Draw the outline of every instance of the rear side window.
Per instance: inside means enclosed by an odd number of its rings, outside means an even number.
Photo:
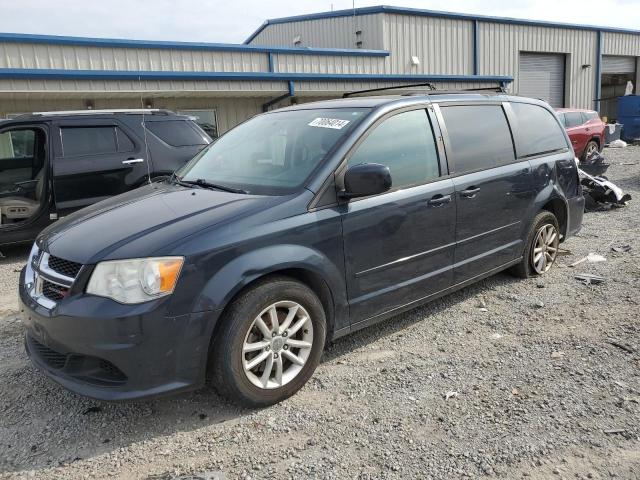
[[[84,155],[92,155],[117,152],[117,143],[115,127],[111,126],[103,127],[65,127],[61,128],[62,136],[63,151],[65,157]]]
[[[179,120],[161,121],[146,122],[147,129],[164,142],[175,147],[183,146],[204,145],[208,144],[207,140],[195,129],[187,121]]]
[[[558,123],[552,113],[540,106],[532,104],[520,103],[512,103],[511,106],[517,118],[520,133],[516,140],[516,146],[519,157],[526,157],[560,150],[567,149],[567,144],[564,132],[562,128]]]
[[[583,118],[581,113],[579,112],[566,112],[565,115],[565,125],[568,129],[569,128],[575,127],[581,125],[583,122]]]
[[[365,163],[377,163],[389,167],[392,179],[392,188],[399,188],[421,184],[440,175],[438,160],[434,137],[428,117],[425,110],[415,110],[398,114],[385,120],[368,135],[348,161],[348,166]]]
[[[452,173],[458,174],[501,166],[515,161],[514,149],[510,129],[504,111],[500,105],[475,105],[473,106],[443,106],[441,109],[448,135],[452,151],[448,153],[449,166]]]

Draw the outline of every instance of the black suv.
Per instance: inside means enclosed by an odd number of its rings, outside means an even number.
[[[34,363],[63,386],[82,394],[106,400],[123,400],[186,390],[201,386],[208,375],[219,392],[247,406],[269,405],[290,396],[305,384],[317,366],[326,342],[387,318],[506,269],[522,277],[542,275],[554,265],[560,242],[580,230],[584,203],[571,144],[554,111],[545,102],[499,94],[433,94],[429,95],[357,98],[305,104],[256,116],[223,135],[165,182],[152,184],[91,206],[49,227],[38,237],[20,279],[19,295],[23,306],[27,351]]]
[[[165,110],[88,110],[68,112],[46,112],[22,115],[10,120],[0,122],[0,245],[33,240],[45,226],[73,211],[137,187],[148,181],[168,175],[191,159],[201,148],[211,142],[210,137],[190,119]]]

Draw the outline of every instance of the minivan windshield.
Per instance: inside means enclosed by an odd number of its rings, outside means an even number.
[[[235,189],[258,195],[283,195],[299,189],[336,143],[354,128],[371,109],[365,108],[338,108],[334,109],[305,109],[274,112],[252,118],[228,132],[201,152],[175,174],[180,181],[203,185],[208,184]]]

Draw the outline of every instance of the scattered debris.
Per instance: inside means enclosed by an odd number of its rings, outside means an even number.
[[[90,413],[98,413],[102,412],[102,407],[98,406],[93,406],[86,409],[81,413],[84,415],[86,415]]]
[[[624,206],[631,200],[631,196],[625,193],[616,185],[611,182],[605,177],[592,176],[581,169],[578,169],[579,174],[583,188],[583,194],[585,198],[585,211],[607,211],[614,207],[619,207]]]
[[[570,250],[562,248],[558,248],[557,255],[558,256],[565,256],[572,255],[572,253]]]
[[[519,392],[518,388],[513,388],[511,393],[515,396],[519,395],[520,392]]]
[[[624,344],[615,340],[609,340],[608,343],[627,352],[628,353],[635,353],[635,349],[632,347],[626,344]]]
[[[447,391],[445,395],[445,400],[448,400],[453,397],[453,398],[457,398],[459,395],[459,393],[455,391]]]
[[[600,175],[604,174],[607,170],[611,164],[605,162],[605,158],[597,151],[595,151],[584,160],[579,162],[579,168],[591,175]]]
[[[603,262],[607,260],[604,256],[594,253],[589,253],[588,255],[576,261],[569,265],[569,267],[574,267],[580,264],[585,262],[594,263]]]
[[[608,434],[619,434],[624,433],[628,430],[624,429],[609,429],[607,430],[603,430],[603,433]]]
[[[493,333],[491,336],[492,339],[499,339],[503,337],[503,335],[499,333]]]
[[[604,277],[596,275],[583,273],[584,274],[579,274],[574,276],[575,279],[580,281],[586,285],[593,285],[597,284],[604,283],[606,279]]]
[[[618,139],[609,143],[609,147],[612,148],[623,148],[627,147],[627,143],[625,141]]]
[[[565,353],[561,351],[555,351],[551,353],[551,358],[560,358],[564,357]]]
[[[616,246],[612,247],[611,250],[618,253],[626,253],[630,251],[631,250],[631,246],[627,244],[626,245]]]
[[[533,303],[533,307],[539,309],[544,307],[546,305],[541,301],[539,300]]]

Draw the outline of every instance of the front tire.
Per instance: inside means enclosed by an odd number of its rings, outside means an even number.
[[[542,275],[550,270],[556,260],[559,246],[560,231],[557,219],[554,214],[548,211],[542,211],[537,214],[532,223],[532,226],[527,237],[521,262],[510,269],[511,273],[521,278],[528,278]]]
[[[303,284],[287,277],[272,277],[258,282],[240,295],[233,303],[223,317],[221,328],[213,340],[208,370],[213,381],[214,388],[223,396],[236,403],[249,407],[263,407],[277,403],[296,393],[310,378],[318,365],[324,348],[326,333],[326,320],[324,310],[320,301],[313,291]]]

